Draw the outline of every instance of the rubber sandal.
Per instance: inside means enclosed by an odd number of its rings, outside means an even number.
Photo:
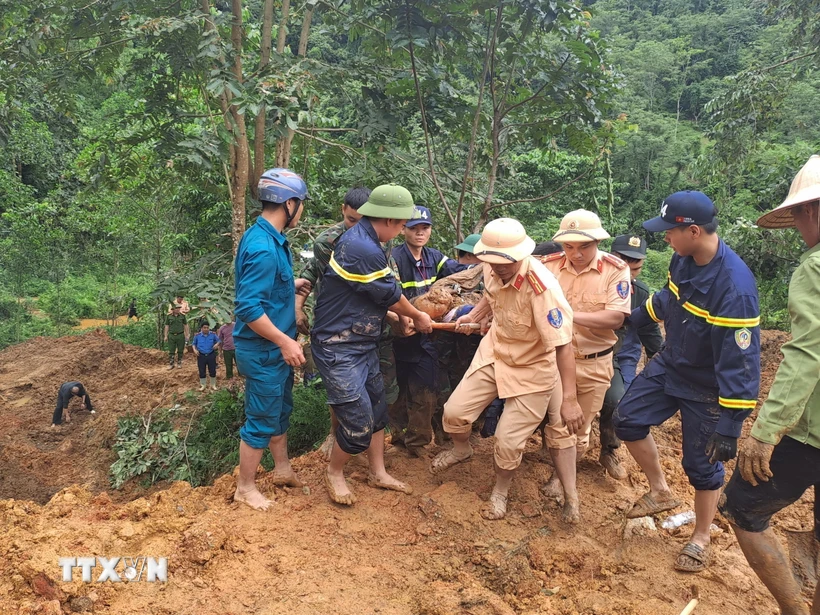
[[[645,493],[633,506],[626,516],[628,519],[641,518],[639,517],[649,516],[673,509],[680,506],[681,502],[670,494],[670,498],[663,500],[655,500],[650,493]]]
[[[711,550],[710,546],[702,547],[690,541],[682,550],[677,558],[674,566],[675,570],[683,572],[696,573],[704,571],[709,565],[711,558]]]
[[[470,450],[469,454],[462,458],[455,455],[453,449],[447,449],[433,459],[430,469],[431,473],[436,474],[443,472],[453,466],[466,461],[472,457],[474,451]]]
[[[493,491],[487,503],[482,507],[481,516],[486,520],[500,520],[505,518],[506,514],[508,497],[494,491]]]

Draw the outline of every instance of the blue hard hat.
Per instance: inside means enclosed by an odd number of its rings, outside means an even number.
[[[275,168],[267,170],[263,173],[259,181],[258,186],[259,200],[272,203],[284,203],[289,199],[294,198],[302,201],[309,198],[307,187],[303,179],[297,174],[287,169],[281,168]]]

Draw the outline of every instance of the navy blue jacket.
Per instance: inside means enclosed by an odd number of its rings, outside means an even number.
[[[660,354],[673,371],[667,374],[666,389],[670,395],[690,400],[711,403],[717,402],[722,410],[716,430],[721,435],[738,438],[741,433],[742,423],[756,405],[760,380],[760,341],[758,296],[754,277],[742,259],[720,239],[717,253],[709,264],[699,268],[691,257],[673,256],[669,267],[667,287],[650,296],[646,303],[632,312],[629,322],[638,328],[653,321],[666,323],[666,343]]]
[[[392,254],[398,268],[401,283],[402,293],[410,300],[428,292],[433,283],[439,279],[470,267],[462,264],[433,248],[423,247],[420,261],[415,259],[406,244],[401,244],[393,249]],[[417,362],[423,351],[436,359],[437,355],[435,346],[428,334],[416,334],[409,337],[394,339],[394,349],[397,360]]]
[[[383,322],[387,309],[401,299],[401,290],[388,263],[387,256],[369,219],[365,217],[337,240],[321,285],[314,312],[314,324],[311,335],[322,344],[332,344],[373,342],[374,348],[381,334]]]

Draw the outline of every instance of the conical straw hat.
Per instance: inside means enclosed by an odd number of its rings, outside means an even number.
[[[795,177],[791,185],[788,197],[780,206],[760,217],[757,222],[758,226],[765,228],[787,228],[794,227],[794,222],[792,211],[794,207],[820,200],[820,155],[812,155]]]

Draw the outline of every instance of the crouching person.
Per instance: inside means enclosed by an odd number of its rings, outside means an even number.
[[[572,350],[573,314],[555,277],[536,259],[530,256],[535,244],[517,220],[501,218],[488,224],[475,248],[474,254],[484,263],[485,295],[473,310],[457,320],[457,330],[469,333],[465,325],[482,322],[492,313],[493,320],[466,374],[444,407],[443,426],[453,439],[454,447],[441,453],[433,461],[431,470],[436,474],[471,457],[473,453],[469,440],[472,424],[495,397],[505,399],[505,409],[496,427],[494,452],[496,483],[489,501],[481,515],[487,519],[501,519],[506,515],[508,490],[515,471],[521,463],[526,441],[545,417],[549,400],[560,376],[563,393],[560,413],[570,432],[575,433],[584,423],[583,413],[577,401],[574,354]]]
[[[414,212],[412,195],[403,187],[391,184],[377,187],[358,211],[362,216],[361,221],[338,239],[325,274],[314,312],[314,325],[311,336],[311,352],[328,394],[328,400],[338,421],[325,482],[330,498],[338,504],[351,505],[357,500],[345,482],[344,467],[351,456],[366,451],[370,468],[369,485],[411,494],[412,488],[389,475],[384,467],[384,430],[388,421],[384,385],[379,366],[378,344],[387,311],[412,319],[416,330],[424,334],[432,331],[430,317],[414,308],[403,295],[381,243],[394,239]]]

